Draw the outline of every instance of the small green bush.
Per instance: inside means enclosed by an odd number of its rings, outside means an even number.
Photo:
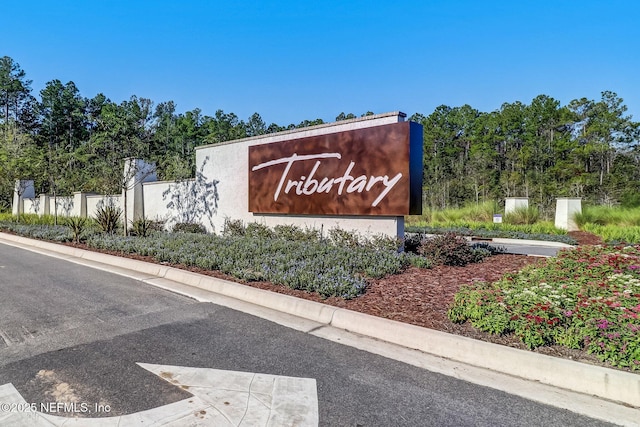
[[[172,227],[172,232],[177,233],[186,233],[203,234],[207,233],[206,229],[203,225],[196,223],[177,223]]]
[[[417,254],[420,246],[422,242],[425,238],[423,233],[405,233],[404,248],[405,252]]]
[[[224,222],[222,233],[223,236],[244,236],[246,231],[242,220],[234,220],[227,217]]]
[[[470,263],[476,262],[477,257],[474,251],[465,238],[452,233],[431,237],[423,240],[418,250],[418,252],[430,261],[434,265],[460,266],[464,266]]]
[[[322,236],[321,230],[313,228],[309,228],[303,229],[297,226],[293,225],[276,225],[273,229],[274,237],[281,239],[287,240],[306,241],[316,241],[321,240]]]
[[[406,255],[410,265],[418,268],[427,269],[433,268],[434,265],[431,259],[412,253]]]
[[[132,222],[132,226],[129,234],[134,236],[147,237],[150,233],[162,231],[164,228],[164,221],[159,221],[149,220],[143,217],[136,220]]]
[[[72,235],[72,239],[74,243],[80,243],[82,234],[84,233],[88,224],[88,219],[83,217],[68,217],[63,219],[63,225],[67,226],[70,230]]]
[[[506,253],[506,248],[492,245],[486,242],[476,242],[471,245],[472,249],[478,253],[486,253],[488,257],[504,253]]]
[[[260,238],[269,238],[273,237],[274,233],[268,226],[256,222],[252,222],[247,225],[245,229],[245,234],[247,237]]]
[[[335,245],[349,247],[353,248],[357,247],[362,246],[363,240],[357,233],[349,231],[337,227],[329,230],[329,240]]]
[[[111,205],[106,205],[98,207],[96,214],[96,223],[102,232],[109,234],[114,234],[118,230],[120,223],[120,219],[122,215],[122,209],[119,207]]]
[[[382,234],[378,234],[370,237],[368,239],[364,239],[363,246],[371,248],[375,250],[396,251],[396,252],[401,251],[404,244],[404,240],[394,237],[387,236]]]

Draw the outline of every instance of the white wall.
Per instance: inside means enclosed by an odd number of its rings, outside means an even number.
[[[248,147],[251,146],[390,124],[404,121],[404,113],[394,112],[266,135],[196,148],[196,178],[180,182],[155,182],[154,167],[139,159],[128,159],[123,172],[129,179],[127,194],[127,220],[131,222],[143,215],[146,219],[167,221],[167,229],[177,222],[197,222],[203,225],[210,231],[221,233],[226,219],[240,220],[246,223],[257,222],[272,227],[281,223],[327,230],[338,227],[347,230],[352,230],[368,236],[379,234],[402,236],[404,232],[404,216],[316,216],[269,214],[254,214],[248,211]],[[110,201],[124,210],[123,196],[108,196],[77,193],[70,197],[58,197],[56,207],[51,196],[41,195],[39,199],[43,208],[36,212],[37,200],[25,201],[36,196],[31,189],[19,197],[14,195],[14,211],[19,206],[16,202],[25,203],[26,211],[41,214],[53,213],[54,208],[59,216],[88,216],[95,217],[98,205]]]
[[[211,218],[210,223],[202,222],[211,231],[219,232],[223,229],[225,218],[241,220],[245,223],[256,222],[272,227],[281,224],[290,224],[304,227],[322,228],[326,230],[337,227],[358,232],[365,235],[383,234],[401,237],[404,233],[404,217],[362,216],[318,216],[263,214],[254,214],[248,211],[248,147],[275,142],[377,126],[404,121],[404,113],[395,112],[333,123],[230,142],[199,147],[196,148],[196,168],[201,171],[206,182],[218,180],[217,189],[219,196],[217,212]]]
[[[55,199],[51,198],[51,208],[56,211],[57,216],[80,216],[74,214],[74,196],[69,196],[67,197],[56,197],[55,202],[55,208],[54,205],[54,200]]]
[[[115,206],[121,206],[122,201],[120,195],[86,195],[86,208],[87,216],[90,217],[95,218],[99,207],[102,206],[111,204]]]
[[[122,193],[122,197],[123,221],[126,220],[128,228],[135,221],[145,216],[143,201],[143,183],[148,182],[155,182],[157,179],[155,169],[155,164],[148,163],[142,159],[136,159],[130,158],[125,160],[124,171],[123,177],[127,183]],[[126,196],[126,206],[124,206],[125,200]]]
[[[175,211],[167,206],[170,201],[170,197],[168,193],[176,183],[167,181],[159,181],[155,182],[145,182],[142,187],[143,188],[144,214],[146,219],[157,221],[167,221],[167,226],[174,222],[172,218],[176,216]]]
[[[39,212],[40,202],[39,204],[40,200],[39,198],[24,198],[23,200],[22,213],[29,214],[38,214]]]

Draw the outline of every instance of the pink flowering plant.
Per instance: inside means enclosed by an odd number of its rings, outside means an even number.
[[[462,286],[448,312],[449,318],[455,322],[470,321],[474,327],[495,334],[515,334],[531,349],[541,346],[558,344],[573,348],[584,349],[614,366],[640,369],[640,246],[585,246],[559,252],[557,257],[547,259],[545,263],[530,266],[517,273],[506,275],[496,283],[479,282]]]

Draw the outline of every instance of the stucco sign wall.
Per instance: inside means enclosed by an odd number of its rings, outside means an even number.
[[[249,147],[249,211],[255,213],[267,213],[321,215],[369,215],[396,216],[420,213],[422,177],[422,127],[417,123],[401,122],[392,124],[252,146]]]

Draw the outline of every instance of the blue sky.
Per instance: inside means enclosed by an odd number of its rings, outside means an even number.
[[[24,1],[3,3],[0,27],[0,56],[11,56],[26,72],[36,96],[49,80],[73,81],[86,98],[101,92],[118,103],[134,95],[151,99],[156,103],[173,100],[179,113],[198,108],[210,116],[219,108],[245,119],[257,111],[267,123],[288,124],[318,118],[331,122],[341,112],[352,113],[400,111],[429,115],[438,105],[460,106],[466,103],[482,111],[495,111],[504,102],[529,102],[539,94],[550,95],[565,105],[577,97],[599,100],[601,91],[612,90],[622,97],[636,121],[640,120],[640,3],[636,0],[439,1],[431,0],[398,2],[382,1],[163,1],[116,0],[112,1]]]

